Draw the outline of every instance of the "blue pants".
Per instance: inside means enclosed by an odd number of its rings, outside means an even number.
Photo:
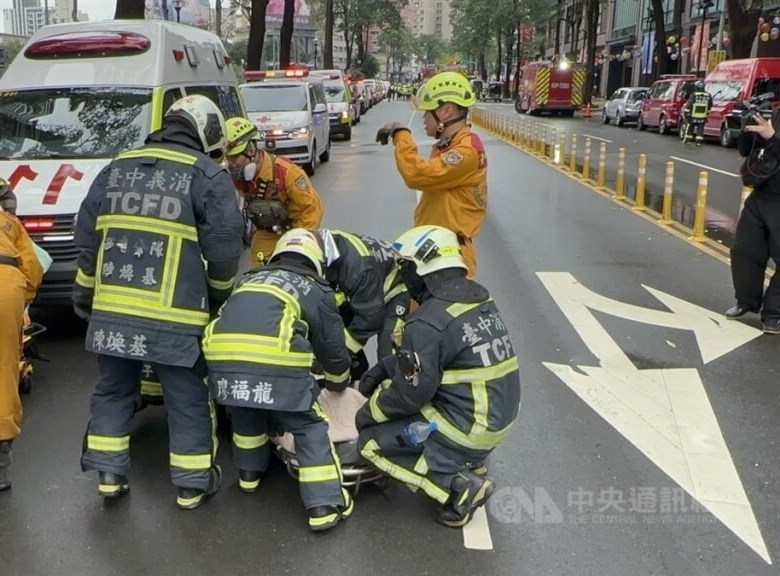
[[[211,468],[216,447],[214,410],[204,378],[206,374],[205,363],[201,357],[194,368],[177,367],[154,363],[150,364],[163,384],[162,390],[168,415],[171,478],[174,486],[206,490],[209,486]],[[91,417],[86,434],[81,462],[82,469],[128,475],[130,468],[130,428],[140,387],[142,363],[139,361],[98,354],[99,379],[91,400]]]

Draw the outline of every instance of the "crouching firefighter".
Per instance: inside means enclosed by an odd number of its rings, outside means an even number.
[[[325,387],[340,392],[348,386],[350,360],[343,333],[344,327],[337,308],[334,294],[324,279],[325,256],[321,236],[315,231],[293,229],[281,236],[267,266],[246,273],[219,313],[219,317],[207,327],[202,343],[208,366],[211,391],[218,403],[228,406],[232,417],[233,458],[239,472],[239,488],[248,494],[258,490],[269,460],[269,434],[286,431],[294,436],[299,469],[300,493],[308,514],[309,527],[315,531],[325,531],[350,516],[353,506],[349,493],[343,489],[340,462],[328,435],[328,423],[317,402],[320,387],[309,371],[314,354],[325,369]]]
[[[411,295],[421,306],[407,317],[399,352],[382,360],[365,374],[359,385],[360,391],[370,399],[356,416],[360,453],[375,467],[416,490],[420,489],[439,503],[438,521],[446,526],[459,527],[469,522],[475,510],[486,502],[493,489],[493,482],[487,478],[486,457],[506,436],[518,413],[520,397],[518,362],[509,336],[495,304],[484,287],[466,278],[467,269],[460,254],[457,236],[446,228],[424,226],[412,229],[400,236],[394,244],[402,259],[402,273]],[[415,445],[406,433],[407,426],[414,422],[435,423],[437,428],[424,442]]]
[[[362,348],[372,336],[377,335],[377,359],[393,353],[392,335],[400,332],[409,307],[410,296],[399,273],[399,267],[396,262],[396,254],[391,245],[381,240],[341,231],[322,229],[321,233],[326,247],[326,278],[335,291],[345,328],[345,340],[352,356],[351,378],[357,381],[368,368],[368,361]]]
[[[199,344],[211,314],[229,296],[243,250],[243,222],[230,175],[219,166],[226,144],[224,119],[219,109],[209,98],[195,94],[176,101],[165,114],[161,129],[149,135],[145,146],[120,154],[96,178],[80,208],[75,238],[80,251],[73,301],[76,314],[89,321],[85,348],[98,355],[99,378],[91,400],[91,414],[81,460],[82,469],[99,471],[98,494],[107,497],[120,496],[129,490],[130,452],[130,427],[141,385],[144,363],[151,367],[159,378],[168,415],[171,478],[178,491],[177,506],[191,510],[219,488],[222,473],[214,463],[216,442],[212,435],[213,409],[205,380],[206,368]]]
[[[264,150],[266,143],[254,124],[243,117],[234,117],[227,120],[228,144],[226,158],[236,186],[244,201],[244,211],[247,227],[255,229],[248,243],[251,249],[249,267],[254,268],[273,253],[277,241],[284,232],[292,228],[316,228],[320,226],[323,213],[321,200],[311,181],[301,167],[286,158],[279,157]]]

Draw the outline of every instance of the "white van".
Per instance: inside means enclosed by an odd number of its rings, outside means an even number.
[[[28,41],[0,80],[0,174],[14,184],[18,202],[18,215],[33,239],[49,252],[55,261],[45,278],[37,300],[42,303],[69,304],[78,253],[73,241],[75,216],[95,176],[119,152],[142,145],[150,132],[160,127],[163,113],[177,99],[187,94],[204,94],[217,103],[226,117],[245,114],[231,62],[218,36],[193,27],[157,20],[119,20],[115,21],[61,24],[44,27]]]

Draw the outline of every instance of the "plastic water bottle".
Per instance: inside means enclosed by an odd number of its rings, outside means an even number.
[[[420,445],[429,437],[432,432],[438,430],[438,424],[435,422],[421,422],[417,421],[409,424],[404,428],[404,435],[407,442],[411,445]]]

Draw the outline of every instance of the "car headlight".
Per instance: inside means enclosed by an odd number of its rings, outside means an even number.
[[[310,131],[308,127],[304,126],[299,128],[294,129],[289,132],[289,138],[308,138]]]

